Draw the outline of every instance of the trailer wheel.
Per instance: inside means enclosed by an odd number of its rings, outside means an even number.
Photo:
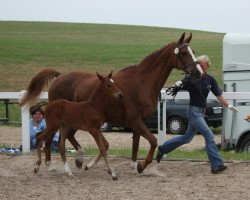
[[[242,142],[240,150],[241,148],[241,152],[242,151],[249,153],[250,153],[250,135],[247,135],[243,141]]]

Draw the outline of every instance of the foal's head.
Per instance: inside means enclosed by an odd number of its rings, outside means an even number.
[[[200,77],[203,73],[203,72],[200,65],[198,63],[191,48],[190,49],[189,42],[190,42],[192,38],[192,34],[191,32],[190,36],[185,39],[185,33],[183,33],[179,40],[176,43],[175,42],[172,50],[175,56],[176,63],[175,66],[177,69],[181,69],[182,70],[187,74],[191,74],[196,77]]]
[[[112,77],[112,70],[111,72],[108,76],[104,77],[97,73],[97,75],[99,79],[100,80],[102,85],[104,88],[105,94],[108,95],[112,96],[117,99],[121,100],[123,98],[123,94],[120,89],[116,86],[113,79],[111,79]]]

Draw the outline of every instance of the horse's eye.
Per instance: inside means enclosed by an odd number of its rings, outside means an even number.
[[[111,84],[108,84],[108,87],[111,87]]]
[[[188,53],[185,51],[180,53],[183,55],[186,56]]]

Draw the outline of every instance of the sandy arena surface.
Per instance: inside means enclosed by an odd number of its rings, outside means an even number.
[[[38,174],[34,175],[33,170],[36,156],[31,154],[18,156],[0,154],[0,199],[52,199],[54,200],[69,199],[161,199],[217,199],[221,200],[250,199],[250,163],[238,162],[231,162],[227,163],[228,169],[221,174],[211,174],[209,164],[205,162],[177,161],[162,161],[159,165],[155,160],[146,168],[142,174],[139,174],[130,168],[130,159],[123,159],[109,156],[110,164],[118,175],[118,180],[114,182],[108,173],[103,159],[94,167],[87,171],[75,167],[73,157],[68,157],[69,164],[73,172],[74,176],[70,177],[65,174],[62,162],[59,156],[52,157],[52,165],[53,169],[50,173],[43,162],[41,168]],[[0,127],[0,143],[14,146],[18,146],[21,142],[21,128],[4,127]],[[131,133],[104,133],[111,147],[131,147]],[[83,147],[95,145],[94,141],[88,133],[79,132],[76,136]],[[196,136],[192,143],[183,147],[187,149],[200,148],[204,147],[203,139],[199,136]],[[139,146],[148,148],[148,143],[142,138]],[[86,157],[84,165],[92,159],[91,157]],[[216,137],[216,141],[219,142],[219,137]],[[72,145],[66,144],[70,147]]]

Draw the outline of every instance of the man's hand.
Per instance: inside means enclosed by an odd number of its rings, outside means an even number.
[[[229,104],[228,107],[228,109],[234,112],[238,112],[238,109],[235,107]]]

